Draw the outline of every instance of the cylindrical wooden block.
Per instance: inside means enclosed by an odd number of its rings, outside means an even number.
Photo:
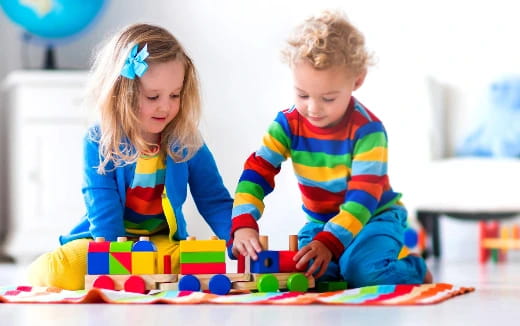
[[[150,239],[150,237],[148,236],[140,236],[139,239],[141,241],[149,241]]]
[[[289,251],[298,251],[298,239],[297,235],[289,235]]]
[[[96,237],[95,240],[95,242],[104,242],[105,240],[105,238],[103,237]]]
[[[210,237],[210,240],[216,240],[220,239],[216,236],[214,235]]]
[[[196,240],[196,237],[194,236],[189,236],[188,235],[187,240]]]
[[[121,236],[123,237],[117,237],[117,242],[123,242],[127,241],[127,237]]]
[[[268,236],[260,235],[259,237],[260,243],[262,247],[263,250],[269,250],[268,241]]]

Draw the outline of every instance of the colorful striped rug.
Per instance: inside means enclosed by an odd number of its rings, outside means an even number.
[[[172,291],[158,291],[143,295],[129,292],[94,289],[74,291],[45,287],[14,286],[0,287],[0,302],[5,303],[103,303],[126,304],[146,304],[155,303],[178,304],[279,304],[292,305],[315,304],[340,305],[423,305],[439,303],[453,297],[474,291],[473,287],[461,287],[443,283],[435,284],[409,285],[380,285],[332,292],[318,293],[306,293],[290,292],[234,294],[221,296],[202,292]]]

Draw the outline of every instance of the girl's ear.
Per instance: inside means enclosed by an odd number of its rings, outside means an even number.
[[[363,69],[363,71],[355,78],[354,83],[353,91],[357,90],[360,86],[361,87],[364,82],[365,78],[367,74],[367,69]]]

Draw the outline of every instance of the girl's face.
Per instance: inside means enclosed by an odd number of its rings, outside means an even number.
[[[149,65],[148,69],[140,79],[139,106],[139,116],[144,139],[150,143],[157,144],[160,139],[160,134],[164,129],[174,118],[178,114],[180,107],[180,96],[183,85],[185,71],[184,66],[179,60],[173,60],[163,63],[153,63]]]
[[[295,62],[292,68],[295,91],[295,103],[298,111],[304,117],[315,127],[326,128],[335,126],[343,117],[348,107],[353,91],[360,87],[364,80],[366,73],[362,73],[358,76],[352,76],[348,74],[344,67],[335,66],[322,70],[315,69],[310,63],[304,62]]]

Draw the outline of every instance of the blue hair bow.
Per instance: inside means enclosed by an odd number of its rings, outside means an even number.
[[[138,45],[135,45],[131,50],[126,60],[121,72],[121,75],[125,77],[130,79],[134,79],[136,75],[140,77],[145,73],[148,68],[148,65],[145,60],[149,55],[147,48],[147,44],[137,53]]]

